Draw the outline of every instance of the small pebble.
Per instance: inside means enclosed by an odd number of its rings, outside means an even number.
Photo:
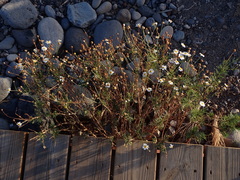
[[[165,3],[161,3],[159,6],[159,8],[162,12],[163,11],[166,9],[167,5]]]
[[[135,24],[137,24],[134,26],[138,27],[141,27],[144,22],[145,22],[147,18],[144,16],[143,16],[138,20],[137,20]]]
[[[177,8],[174,4],[170,3],[169,6],[170,9],[176,10]]]
[[[18,57],[18,55],[16,54],[10,54],[7,56],[7,60],[10,62],[15,61]]]
[[[47,5],[45,7],[45,14],[49,17],[51,17],[55,19],[56,17],[56,13],[54,9],[51,7],[53,6]]]
[[[186,29],[190,29],[191,27],[187,24],[185,24],[184,27]]]
[[[141,14],[138,12],[134,10],[131,11],[131,16],[133,20],[137,20],[141,18]]]
[[[112,4],[108,1],[105,2],[98,7],[96,11],[98,15],[99,14],[103,14],[108,12],[111,11],[112,7]]]
[[[102,1],[103,0],[92,0],[92,6],[94,9],[98,8]]]
[[[179,30],[175,32],[174,31],[173,38],[174,40],[178,42],[181,40],[183,40],[185,37],[185,33],[183,31]]]
[[[139,7],[144,5],[145,4],[145,0],[136,0],[136,5]]]

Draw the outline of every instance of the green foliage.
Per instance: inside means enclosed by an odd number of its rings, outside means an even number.
[[[222,132],[224,136],[227,136],[229,132],[233,132],[234,129],[240,129],[240,115],[238,114],[228,114],[230,115],[226,115],[222,117],[219,121],[219,128],[221,132]]]
[[[186,133],[186,139],[197,142],[198,143],[200,143],[204,140],[206,140],[206,134],[202,131],[201,131],[199,126],[195,125],[197,126],[194,126],[188,129],[188,131]]]

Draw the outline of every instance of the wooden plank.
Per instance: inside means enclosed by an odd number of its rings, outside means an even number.
[[[85,138],[81,136],[77,136],[73,137],[71,154],[69,172],[69,180],[94,180],[106,180],[110,178],[111,158],[112,151],[112,147],[111,143],[108,139],[89,137]]]
[[[65,179],[66,176],[68,152],[70,136],[66,135],[59,135],[54,139],[47,137],[44,141],[45,149],[41,141],[37,141],[34,139],[35,135],[34,133],[30,133],[29,138],[27,149],[25,166],[24,179],[25,180],[31,179],[32,180],[38,179],[57,180]]]
[[[3,180],[7,180],[9,179],[16,180],[21,178],[21,167],[23,159],[23,151],[24,147],[25,135],[23,132],[10,131],[4,130],[0,130],[0,179]]]
[[[160,180],[187,180],[185,179],[194,180],[202,180],[203,174],[203,146],[201,145],[193,145],[176,143],[172,143],[173,147],[171,149],[169,143],[166,143],[166,152],[161,152],[160,154],[160,158],[159,173],[158,175]]]
[[[155,145],[151,143],[147,143],[149,146],[149,151],[147,150],[143,150],[142,146],[144,142],[142,141],[134,141],[131,145],[125,146],[124,145],[124,141],[122,140],[118,140],[116,144],[116,150],[114,168],[114,175],[113,179],[116,180],[147,180],[145,179],[154,180],[156,177],[156,172],[157,156],[156,149]]]
[[[238,148],[230,148],[220,147],[206,146],[205,149],[205,171],[204,176],[206,180],[235,180],[240,179],[240,149]]]

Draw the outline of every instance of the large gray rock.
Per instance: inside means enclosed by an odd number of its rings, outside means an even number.
[[[120,22],[116,20],[109,20],[111,21],[106,21],[101,23],[98,25],[97,26],[94,31],[94,43],[97,44],[101,43],[103,40],[108,39],[112,40],[113,42],[113,46],[116,47],[121,42],[123,35],[123,30],[122,26]]]
[[[65,37],[65,41],[64,41],[66,49],[70,51],[68,52],[73,52],[71,51],[78,53],[82,50],[84,46],[89,46],[89,38],[87,34],[81,29],[76,27],[70,27],[66,32]]]
[[[64,32],[60,24],[55,19],[50,17],[46,17],[39,22],[38,27],[38,33],[40,37],[40,39],[44,41],[44,46],[49,47],[50,45],[46,44],[46,41],[51,41],[51,45],[54,48],[53,53],[57,53],[62,44],[62,43],[59,42],[63,42],[64,38]]]
[[[8,36],[0,42],[0,50],[8,50],[12,48],[15,41],[13,37],[9,36]]]
[[[0,76],[0,102],[6,98],[10,92],[12,83],[12,79],[8,77],[4,77]]]
[[[85,28],[92,24],[97,18],[97,15],[94,9],[86,2],[81,2],[73,5],[69,5],[67,11],[67,16],[70,22],[74,25],[78,27]]]
[[[236,129],[232,132],[231,132],[229,137],[233,142],[234,143],[239,147],[240,147],[240,130]]]
[[[18,30],[12,30],[12,34],[15,39],[19,45],[26,47],[30,47],[34,46],[34,42],[35,42],[37,38],[36,33],[36,29],[33,27],[32,29]]]
[[[28,0],[13,0],[3,6],[0,11],[0,14],[7,24],[14,28],[23,29],[25,29],[29,27],[36,21],[38,16],[38,12],[34,5]]]

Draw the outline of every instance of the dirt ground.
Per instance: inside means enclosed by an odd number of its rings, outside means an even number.
[[[204,53],[206,62],[207,61],[210,70],[214,70],[216,66],[220,64],[223,60],[228,58],[232,53],[234,57],[238,58],[240,54],[239,50],[240,46],[240,0],[195,0],[191,1],[185,0],[175,0],[171,2],[174,2],[178,7],[182,6],[182,10],[176,14],[176,19],[177,25],[180,29],[184,24],[190,24],[192,28],[188,29],[183,29],[186,35],[185,42],[188,46],[193,48],[200,52]],[[235,48],[236,52],[233,53]]]

